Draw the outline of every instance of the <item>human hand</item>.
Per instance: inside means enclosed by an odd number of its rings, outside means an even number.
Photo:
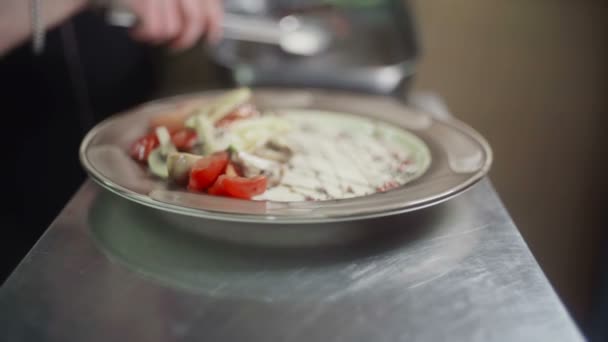
[[[223,17],[223,11],[222,0],[120,0],[121,4],[125,6],[137,16],[139,22],[132,32],[134,38],[154,44],[168,44],[171,49],[182,50],[192,47],[203,35],[209,43],[216,43],[221,37],[221,24]]]

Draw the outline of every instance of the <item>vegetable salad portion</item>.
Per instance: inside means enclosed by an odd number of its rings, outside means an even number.
[[[130,149],[130,156],[135,160],[147,166],[152,174],[195,192],[202,192],[212,195],[249,199],[255,196],[263,194],[268,188],[279,184],[285,167],[293,154],[292,149],[280,138],[291,130],[291,125],[288,121],[273,113],[260,113],[250,102],[252,94],[250,89],[243,88],[229,92],[212,102],[185,104],[176,111],[151,119],[149,133],[141,137],[133,143]]]

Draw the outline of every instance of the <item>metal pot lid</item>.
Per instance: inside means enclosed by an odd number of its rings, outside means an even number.
[[[304,113],[308,110],[342,113],[361,116],[397,127],[422,142],[431,162],[416,179],[398,188],[365,196],[333,200],[288,202],[243,200],[199,194],[169,188],[164,181],[155,179],[128,156],[128,149],[133,140],[146,133],[148,120],[155,115],[168,110],[187,99],[198,98],[213,98],[219,91],[212,91],[169,98],[148,103],[129,111],[113,116],[94,127],[85,137],[80,148],[81,163],[92,178],[104,188],[135,202],[163,211],[190,216],[229,221],[265,223],[308,223],[346,221],[392,215],[420,209],[439,203],[463,192],[484,177],[490,168],[492,161],[492,151],[484,138],[470,127],[456,120],[439,120],[424,112],[411,108],[392,98],[344,92],[321,90],[277,89],[255,89],[253,103],[261,109],[292,110]]]

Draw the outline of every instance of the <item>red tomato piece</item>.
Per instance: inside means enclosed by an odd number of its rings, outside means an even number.
[[[245,199],[249,199],[254,196],[259,195],[265,192],[267,187],[267,180],[265,176],[261,175],[252,178],[238,177],[229,177],[225,176],[222,180],[222,185],[225,191],[229,196],[239,198]]]
[[[228,194],[225,190],[223,183],[224,179],[228,176],[222,175],[220,175],[213,185],[207,190],[208,194],[216,196],[228,196]]]
[[[149,154],[154,149],[159,145],[159,141],[155,133],[150,133],[135,141],[132,145],[130,149],[130,156],[134,159],[139,162],[146,162]]]
[[[239,120],[259,116],[259,113],[253,105],[249,104],[245,104],[240,106],[232,112],[214,124],[218,127],[225,127],[229,125],[233,122]]]
[[[218,152],[197,161],[191,168],[189,180],[188,189],[192,191],[203,191],[210,187],[225,170],[229,160],[229,156],[227,152]]]
[[[181,151],[190,151],[194,147],[197,142],[197,136],[196,131],[191,129],[185,128],[180,130],[179,130],[172,134],[171,138],[172,142],[177,149]]]

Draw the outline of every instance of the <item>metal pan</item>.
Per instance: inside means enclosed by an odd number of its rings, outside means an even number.
[[[332,1],[335,6],[321,7],[327,3],[289,1],[285,2],[271,2],[261,1],[264,5],[260,13],[251,14],[277,19],[287,14],[294,14],[311,21],[331,32],[333,38],[329,47],[324,52],[313,57],[304,57],[287,54],[275,46],[232,40],[226,40],[208,51],[215,62],[231,71],[234,82],[240,85],[274,87],[316,87],[330,89],[357,91],[382,95],[400,95],[407,92],[415,72],[419,51],[419,46],[414,20],[408,5],[400,1],[378,1],[357,6],[353,1]],[[241,12],[247,7],[243,1],[235,0],[228,3],[226,8]],[[305,6],[313,10],[303,10]]]

